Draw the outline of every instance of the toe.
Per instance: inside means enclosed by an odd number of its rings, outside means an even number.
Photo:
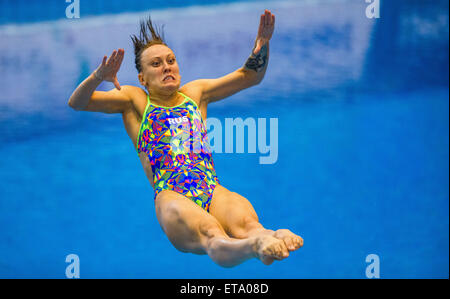
[[[288,250],[291,251],[295,250],[296,249],[295,240],[291,238],[288,237],[284,239],[285,244]]]
[[[280,244],[281,246],[281,251],[280,251],[283,258],[287,258],[289,256],[289,252],[288,249],[284,243]]]

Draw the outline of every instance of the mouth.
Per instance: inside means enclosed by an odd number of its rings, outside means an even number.
[[[166,76],[163,80],[163,82],[171,81],[175,81],[175,77],[171,75]]]

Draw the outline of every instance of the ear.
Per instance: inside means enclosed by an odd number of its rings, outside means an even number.
[[[138,75],[139,82],[145,87],[146,87],[146,80],[145,82],[144,77],[141,71]]]

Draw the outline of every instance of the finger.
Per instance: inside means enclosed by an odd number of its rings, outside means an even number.
[[[115,63],[118,59],[120,55],[120,51],[118,49],[117,51],[116,49],[115,54],[112,58],[112,62]]]
[[[124,49],[121,49],[120,52],[120,57],[123,59],[125,53]]]
[[[118,52],[119,56],[123,57],[124,55],[124,49],[119,49]]]
[[[265,25],[269,25],[270,23],[270,13],[267,9],[265,12]]]
[[[264,17],[265,19],[264,15],[261,15],[260,20],[260,24],[258,30],[258,37],[261,33],[262,35],[262,33],[264,26],[265,22]]]
[[[120,85],[117,79],[117,77],[115,77],[113,83],[115,87],[119,90],[121,89]]]
[[[123,49],[119,57],[118,62],[118,66],[119,68],[124,58],[124,52]]]
[[[114,50],[111,55],[111,60],[114,60],[117,55],[118,51],[117,53],[117,50]]]
[[[106,62],[106,65],[110,65],[110,64],[112,61],[113,56],[114,52],[109,56],[109,57]]]
[[[106,54],[103,58],[101,65],[102,66],[104,66],[106,63],[107,57]]]
[[[275,15],[272,15],[271,18],[271,25],[274,25],[275,23]]]
[[[114,66],[114,72],[118,72],[119,68],[120,69],[122,61],[123,61],[123,57],[125,56],[121,55],[115,63]]]
[[[123,50],[119,49],[119,50],[113,61],[115,69],[116,67],[120,67],[120,65],[123,59],[124,55],[124,54]]]
[[[124,54],[124,50],[122,49],[118,49],[117,56],[118,57],[122,56]]]
[[[113,60],[116,55],[117,51],[116,53],[116,50],[114,50],[111,55],[108,59],[106,64],[109,65]]]

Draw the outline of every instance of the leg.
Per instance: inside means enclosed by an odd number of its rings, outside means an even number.
[[[269,258],[282,259],[282,254],[279,249],[280,245],[277,239],[268,236],[262,237],[261,236],[243,239],[235,239],[231,238],[227,235],[218,221],[211,215],[187,198],[176,192],[166,190],[159,193],[155,201],[156,215],[161,226],[172,244],[179,250],[183,252],[189,252],[197,254],[208,254],[214,262],[224,267],[231,267],[239,264],[251,258],[257,257],[264,262]]]
[[[276,231],[265,229],[260,223],[257,215],[252,205],[247,199],[236,193],[228,190],[222,186],[218,185],[215,189],[211,203],[210,212],[219,222],[227,233],[231,236],[237,238],[247,238],[256,235],[263,234],[270,235],[281,240],[283,240],[288,250],[293,251],[299,249],[303,244],[303,239],[286,229],[280,229]]]
[[[245,198],[234,192],[230,191],[221,185],[217,185],[214,191],[212,201],[211,199],[210,214],[212,215],[218,220],[228,235],[239,239],[246,238],[250,235],[256,233],[265,232],[272,235],[275,231],[267,230],[259,223],[258,217],[250,202]]]

